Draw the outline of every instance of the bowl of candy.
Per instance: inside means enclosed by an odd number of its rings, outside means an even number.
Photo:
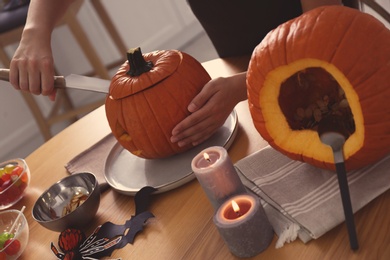
[[[29,236],[29,229],[27,221],[22,211],[16,210],[6,210],[0,212],[0,259],[4,259],[9,260],[17,259],[23,252],[27,244]]]
[[[30,180],[30,172],[25,160],[18,158],[0,163],[0,210],[6,209],[12,206],[16,203],[24,196],[25,190],[29,184]]]
[[[54,184],[41,195],[35,203],[32,212],[33,218],[41,225],[53,231],[61,232],[68,228],[72,228],[85,229],[95,216],[100,204],[100,190],[97,179],[92,173],[86,172],[81,172],[67,176]]]

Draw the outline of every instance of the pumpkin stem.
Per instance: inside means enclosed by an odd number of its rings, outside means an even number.
[[[133,76],[138,76],[145,72],[146,72],[150,71],[153,67],[153,63],[150,61],[145,61],[142,54],[140,47],[136,48],[133,48],[129,49],[127,53],[127,57],[130,69],[127,73],[128,75]]]

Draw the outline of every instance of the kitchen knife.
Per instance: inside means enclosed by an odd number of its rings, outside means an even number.
[[[54,88],[67,88],[78,89],[82,90],[98,92],[107,94],[109,92],[110,80],[103,79],[92,77],[83,76],[74,74],[72,74],[65,77],[63,76],[54,76]],[[0,69],[0,80],[9,81],[9,69]]]

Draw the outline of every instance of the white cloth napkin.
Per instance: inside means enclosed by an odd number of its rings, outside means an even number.
[[[279,238],[275,247],[281,247],[286,242],[294,241],[297,236],[305,243],[312,239],[316,239],[344,221],[344,213],[342,205],[337,176],[335,172],[318,168],[302,162],[291,160],[269,146],[239,161],[235,165],[236,169],[244,183],[248,188],[262,198],[265,211]],[[347,173],[353,211],[356,212],[375,198],[390,188],[390,155],[377,163],[364,168]]]

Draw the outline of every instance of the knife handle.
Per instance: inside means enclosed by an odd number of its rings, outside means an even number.
[[[65,79],[63,76],[54,76],[54,87],[57,88],[65,88],[66,84]],[[9,82],[9,69],[0,68],[0,80],[7,81]]]
[[[9,69],[5,69],[1,68],[0,71],[0,80],[7,81],[9,81]]]
[[[66,82],[64,76],[54,76],[54,86],[55,88],[59,88],[63,89],[66,88]]]

